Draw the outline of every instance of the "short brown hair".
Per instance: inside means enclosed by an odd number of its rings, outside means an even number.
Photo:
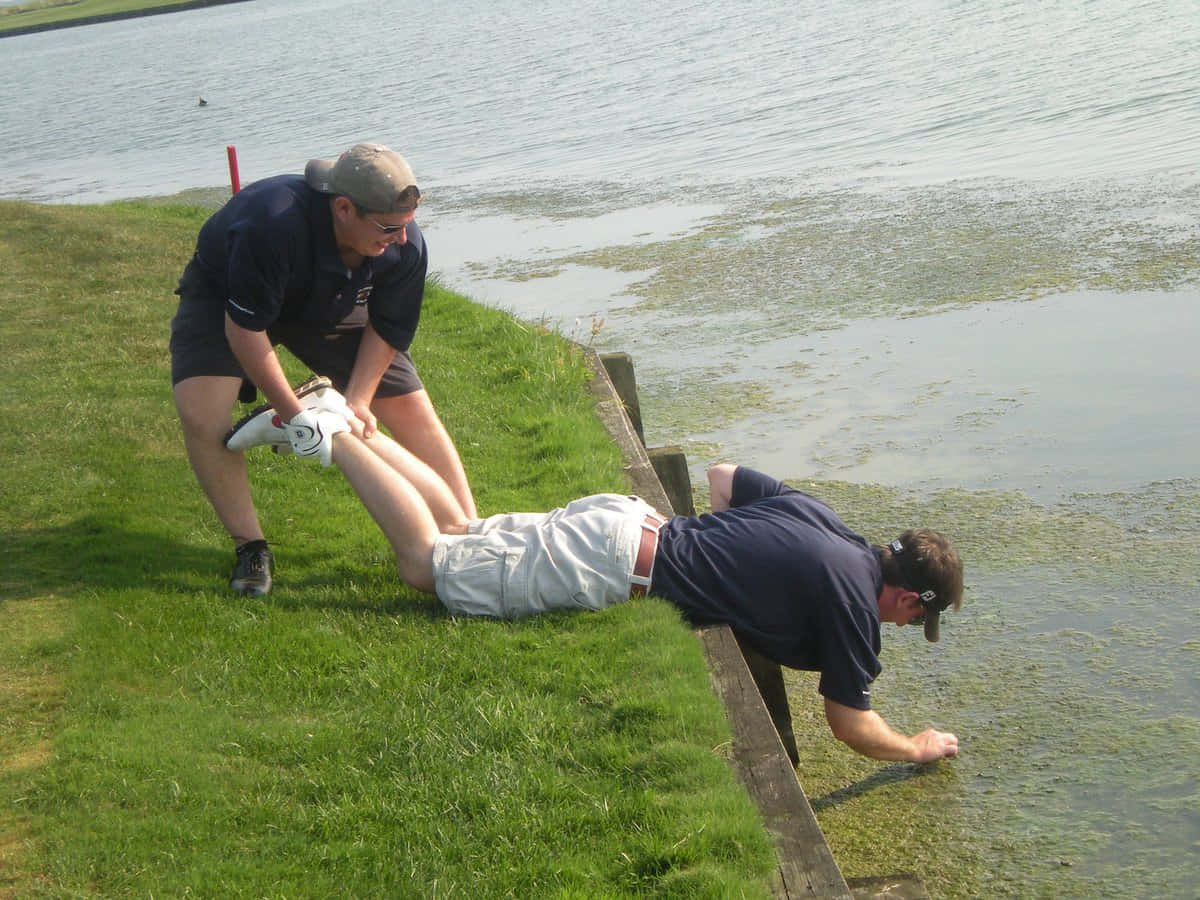
[[[885,583],[922,593],[931,589],[936,595],[939,607],[960,610],[963,587],[963,567],[960,557],[948,538],[936,531],[925,529],[909,529],[884,547],[880,548],[883,577]]]

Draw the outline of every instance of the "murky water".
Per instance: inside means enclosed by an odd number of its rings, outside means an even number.
[[[875,540],[918,521],[954,534],[968,563],[967,605],[934,648],[907,630],[886,633],[881,711],[914,730],[934,721],[963,737],[963,758],[925,778],[821,748],[804,771],[824,826],[860,872],[878,860],[852,838],[877,820],[910,828],[913,856],[937,896],[1196,897],[1192,861],[1200,847],[1200,553],[1200,177],[1200,16],[1190,2],[974,3],[741,4],[492,4],[468,0],[403,11],[363,0],[258,0],[205,10],[1,40],[0,194],[54,202],[89,202],[225,184],[225,144],[238,145],[243,180],[289,170],[365,136],[390,142],[412,158],[428,198],[421,215],[439,277],[451,286],[600,348],[633,353],[650,444],[682,444],[696,473],[717,458],[744,462],[806,485]],[[395,54],[346,54],[388,35]],[[797,680],[797,706],[811,700],[811,686]]]
[[[492,229],[507,236],[485,244],[497,254],[486,262],[478,250],[449,279],[470,281],[474,293],[529,316],[547,318],[580,340],[632,351],[639,362],[651,440],[686,444],[701,458],[718,453],[794,475],[878,480],[884,483],[1015,487],[1043,495],[1200,473],[1197,457],[1180,451],[1198,436],[1197,369],[1190,346],[1199,329],[1197,185],[1179,181],[1046,188],[988,182],[876,192],[803,190],[794,195],[744,192],[718,212],[710,206],[642,206],[595,216],[594,246],[578,250],[576,219],[559,226],[530,213],[530,200],[508,198],[488,217],[475,212],[459,246],[459,212],[436,217],[426,227],[453,255]]]

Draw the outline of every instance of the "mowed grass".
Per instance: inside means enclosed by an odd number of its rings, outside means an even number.
[[[0,344],[3,348],[0,517],[0,897],[475,897],[766,896],[773,863],[771,842],[727,761],[730,733],[695,637],[666,603],[642,599],[600,614],[560,614],[517,624],[449,618],[436,599],[400,586],[386,544],[337,471],[257,449],[249,461],[256,500],[278,562],[277,588],[268,599],[239,599],[225,589],[232,550],[188,469],[170,395],[167,337],[176,280],[207,210],[135,203],[79,207],[0,203]],[[461,449],[482,512],[547,508],[587,492],[626,489],[620,456],[594,415],[581,354],[563,340],[431,285],[414,354],[428,387]],[[284,357],[296,380],[308,373]]]
[[[177,6],[189,0],[29,0],[10,6],[0,7],[0,32],[28,26],[65,23],[84,18],[137,11],[168,11],[170,7]]]

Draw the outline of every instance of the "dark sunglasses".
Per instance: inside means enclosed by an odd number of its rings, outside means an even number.
[[[404,230],[408,224],[398,225],[386,225],[375,220],[368,216],[361,216],[365,219],[370,222],[381,232],[387,235],[391,235],[396,234]]]
[[[421,195],[420,191],[416,185],[409,185],[398,194],[396,206],[410,206],[412,211],[417,208]],[[369,217],[362,208],[355,204],[355,209],[359,217],[366,219],[372,223],[381,232],[389,235],[398,233],[405,229],[408,225],[385,225]],[[393,209],[399,213],[403,209]]]

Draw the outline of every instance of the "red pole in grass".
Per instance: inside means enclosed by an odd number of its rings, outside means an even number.
[[[227,145],[227,153],[231,184],[231,193],[236,194],[240,189],[240,181],[238,171],[238,167],[236,149],[234,145]]]

